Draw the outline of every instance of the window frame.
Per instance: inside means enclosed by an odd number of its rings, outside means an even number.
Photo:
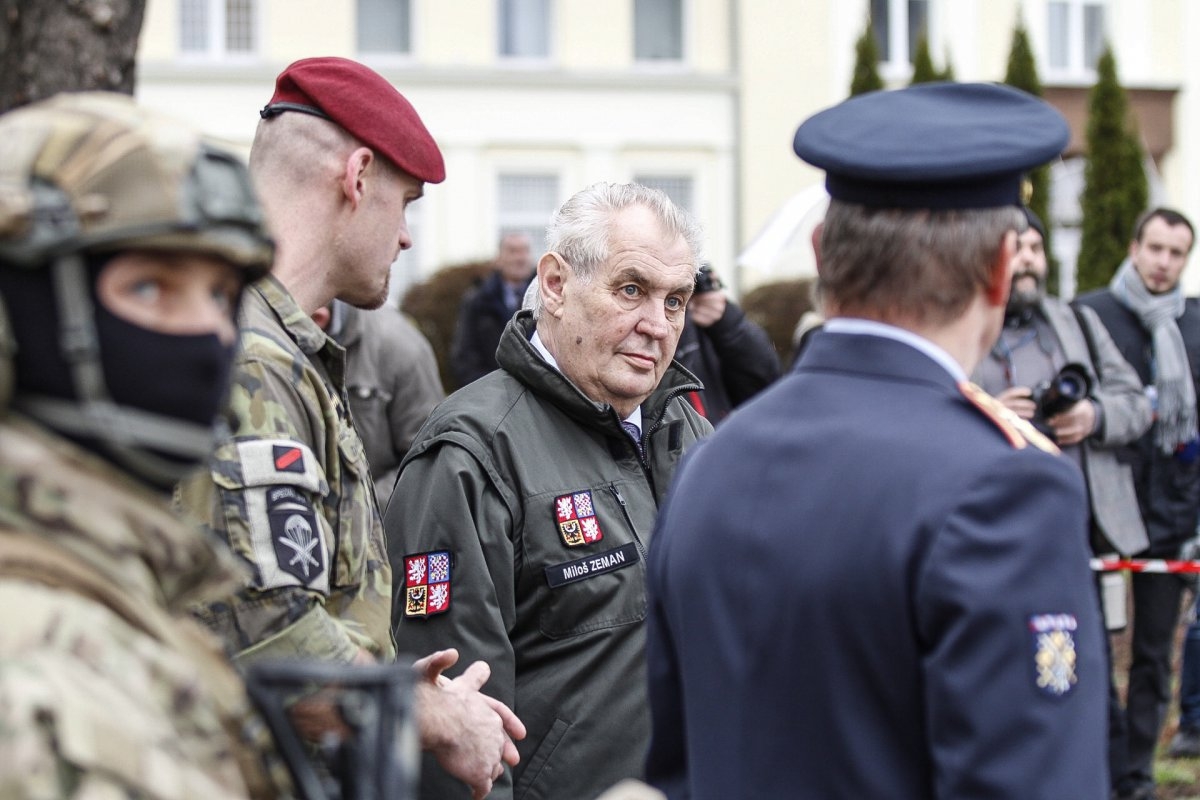
[[[886,57],[881,55],[879,66],[881,76],[886,80],[906,80],[911,77],[913,69],[912,61],[915,54],[916,39],[909,41],[909,0],[883,0],[888,14],[888,20]],[[932,52],[937,40],[938,29],[937,4],[932,0],[918,0],[925,3],[926,29],[926,37]]]
[[[1111,9],[1108,0],[1046,0],[1044,20],[1044,60],[1047,78],[1054,81],[1093,82],[1096,77],[1095,63],[1089,66],[1086,62],[1088,48],[1086,22],[1086,9],[1091,8],[1099,9],[1101,16],[1101,29],[1096,56],[1098,60],[1108,36],[1111,23]],[[1055,65],[1057,44],[1053,41],[1050,21],[1052,9],[1055,5],[1065,6],[1067,12],[1065,65]]]
[[[680,52],[678,58],[652,58],[639,56],[637,46],[637,33],[638,29],[637,8],[638,0],[632,0],[631,7],[631,54],[633,64],[640,69],[676,69],[687,64],[690,60],[689,43],[689,28],[691,17],[690,0],[671,0],[679,3],[679,26]]]
[[[562,202],[564,181],[563,171],[551,165],[537,165],[505,166],[496,170],[494,195],[495,225],[493,241],[498,242],[502,235],[512,230],[516,230],[530,233],[535,257],[544,247],[547,227],[554,213]],[[544,212],[540,209],[516,212],[505,210],[503,203],[503,185],[506,178],[522,178],[553,179],[553,196]]]
[[[522,64],[543,65],[550,61],[554,58],[554,43],[555,5],[553,0],[537,0],[542,3],[545,14],[545,54],[530,55],[526,54],[508,54],[503,51],[503,33],[505,29],[505,10],[510,4],[522,0],[495,0],[496,20],[496,32],[495,51],[497,60],[506,65]]]
[[[382,61],[403,61],[412,59],[414,55],[416,36],[416,3],[412,0],[406,0],[408,17],[408,35],[407,50],[377,50],[363,49],[360,42],[361,16],[361,5],[364,0],[355,0],[354,7],[354,36],[355,52],[360,56],[375,62]]]
[[[262,49],[264,22],[264,3],[259,0],[243,0],[250,5],[249,17],[252,27],[249,50],[229,50],[229,39],[227,5],[232,0],[198,0],[207,10],[207,27],[204,50],[189,49],[185,47],[183,4],[189,0],[180,0],[175,7],[178,13],[176,29],[176,43],[181,60],[191,61],[247,63],[259,60]]]

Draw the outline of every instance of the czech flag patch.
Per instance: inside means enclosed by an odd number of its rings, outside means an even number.
[[[590,491],[582,491],[556,497],[555,502],[555,513],[561,537],[568,547],[577,547],[601,541],[603,537],[595,512]]]
[[[405,557],[405,617],[424,617],[449,611],[450,603],[451,556],[448,551],[433,551]]]

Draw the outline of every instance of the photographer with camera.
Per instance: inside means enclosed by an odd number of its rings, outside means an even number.
[[[703,263],[698,273],[674,359],[700,379],[705,389],[687,393],[688,402],[714,425],[721,421],[736,407],[780,377],[780,363],[773,344],[765,331],[747,317],[741,308],[729,298],[720,279],[708,263]]]
[[[1069,304],[1045,292],[1047,265],[1042,222],[1032,211],[1025,210],[1029,226],[1019,237],[1004,327],[995,345],[975,370],[971,379],[1023,419],[1029,420],[1050,436],[1083,470],[1091,500],[1093,549],[1098,553],[1119,552],[1126,556],[1146,548],[1147,540],[1128,471],[1119,463],[1112,448],[1135,441],[1151,426],[1151,410],[1137,375],[1123,357],[1093,310],[1085,308],[1074,311]]]
[[[1093,309],[1075,308],[1045,292],[1047,268],[1042,221],[1031,211],[1025,210],[1029,226],[1019,237],[1012,265],[1012,285],[1001,336],[976,370],[972,379],[1022,418],[1029,420],[1057,441],[1063,452],[1082,468],[1091,504],[1091,547],[1096,554],[1118,552],[1125,556],[1145,550],[1149,543],[1128,469],[1118,458],[1114,448],[1135,442],[1151,425],[1151,409],[1137,374],[1124,358]],[[1101,579],[1106,603],[1106,620],[1111,630],[1124,627],[1124,575],[1115,572]],[[1121,725],[1122,713],[1110,681],[1110,726]],[[1110,767],[1115,777],[1123,769],[1115,760]]]

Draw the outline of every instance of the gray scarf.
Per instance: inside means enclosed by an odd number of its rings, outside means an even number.
[[[1156,442],[1165,454],[1173,453],[1178,445],[1191,441],[1197,434],[1196,394],[1191,375],[1189,362],[1181,334],[1175,320],[1183,315],[1185,303],[1182,291],[1177,285],[1171,292],[1156,295],[1149,292],[1130,259],[1125,258],[1110,283],[1110,288],[1117,300],[1134,313],[1151,336],[1155,369],[1154,385],[1157,391]]]

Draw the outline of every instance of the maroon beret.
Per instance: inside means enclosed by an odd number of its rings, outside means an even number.
[[[263,118],[269,118],[285,111],[308,113],[334,122],[356,138],[388,159],[398,168],[427,183],[439,183],[445,179],[445,168],[440,150],[413,107],[390,82],[368,67],[351,60],[335,57],[301,59],[287,67],[277,78],[274,95],[260,113]]]

